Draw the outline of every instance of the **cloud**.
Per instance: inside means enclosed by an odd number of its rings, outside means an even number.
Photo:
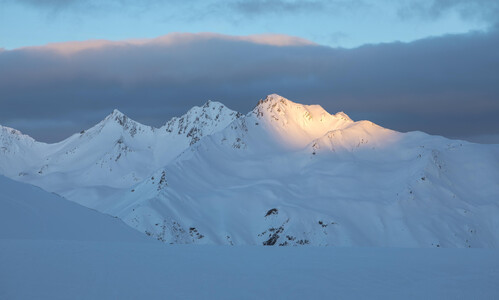
[[[196,0],[187,2],[179,0],[164,1],[160,0],[144,0],[140,1],[124,0],[0,0],[0,4],[11,4],[28,6],[36,9],[49,11],[53,14],[68,11],[83,13],[104,13],[125,11],[139,13],[160,9],[169,13],[169,19],[173,18],[191,20],[191,21],[208,18],[223,18],[237,22],[245,19],[264,18],[269,15],[284,16],[294,16],[302,14],[315,15],[339,15],[352,12],[367,11],[374,7],[385,10],[390,7],[394,8],[402,19],[413,18],[421,18],[425,20],[432,20],[439,19],[448,14],[455,13],[466,20],[478,20],[486,22],[490,25],[499,22],[499,0],[405,0],[401,1],[387,0],[332,0],[254,0],[250,1],[236,0]]]
[[[254,1],[236,1],[228,4],[227,6],[232,9],[242,14],[251,16],[272,13],[280,13],[313,12],[324,10],[327,6],[326,2],[322,1],[296,1],[274,0],[258,0]]]
[[[301,1],[297,0],[265,0],[243,1],[237,0],[224,5],[225,1],[218,1],[217,3],[226,7],[231,11],[247,17],[257,17],[272,14],[280,15],[287,14],[313,14],[311,15],[322,14],[337,15],[349,11],[360,10],[370,7],[376,3],[364,0],[337,0],[333,1],[315,0],[305,0]]]
[[[295,0],[264,0],[244,1],[238,0],[230,1],[216,0],[206,1],[194,0],[198,5],[203,3],[211,5],[215,5],[221,8],[223,7],[249,15],[258,14],[265,14],[269,12],[313,12],[320,11],[329,7],[352,7],[357,6],[364,1],[356,0],[352,1],[338,0],[334,1],[314,0],[305,0],[301,1]],[[0,0],[5,3],[12,2],[42,8],[58,9],[79,6],[88,6],[99,7],[111,6],[120,7],[132,6],[147,7],[160,5],[164,6],[180,4],[184,1],[178,0],[171,0],[167,1],[155,0],[144,0],[139,2],[131,0],[107,0],[103,1],[91,0]]]
[[[0,0],[0,5],[5,4],[10,4],[21,5],[31,7],[38,9],[47,11],[52,13],[57,12],[67,11],[72,9],[85,11],[97,8],[97,6],[102,6],[97,3],[91,0],[54,0]]]
[[[50,21],[56,18],[63,17],[75,18],[95,16],[100,17],[118,15],[120,14],[132,16],[136,18],[147,12],[162,10],[166,12],[174,10],[177,13],[188,13],[189,5],[186,5],[185,1],[177,0],[170,0],[166,1],[158,0],[143,0],[139,1],[129,0],[0,0],[0,6],[4,4],[7,10],[9,6],[14,6],[32,9],[42,14],[46,14]],[[202,0],[194,0],[188,3],[194,5],[202,4]]]
[[[215,19],[224,18],[236,23],[243,19],[262,18],[272,14],[277,16],[304,14],[335,14],[368,6],[365,0],[337,0],[333,1],[319,0],[255,0],[251,1],[233,0],[208,0],[204,1],[198,0],[191,1],[171,0],[167,1],[155,0],[144,0],[140,1],[126,0],[106,0],[100,1],[92,0],[0,0],[0,3],[7,3],[28,6],[36,9],[59,13],[69,11],[83,13],[90,13],[94,12],[105,13],[120,11],[135,12],[141,12],[161,9],[168,15],[168,19],[183,19],[191,21],[208,18]]]
[[[42,46],[36,46],[19,48],[31,51],[35,50],[42,51],[52,51],[67,55],[72,55],[82,51],[96,50],[110,48],[119,48],[139,46],[152,46],[169,47],[178,45],[211,40],[232,41],[248,42],[256,44],[278,46],[292,46],[315,45],[315,43],[302,38],[279,34],[259,34],[243,36],[235,36],[212,33],[171,33],[167,35],[152,39],[134,39],[119,41],[99,40],[77,41],[70,42],[52,43]]]
[[[274,92],[299,102],[322,104],[329,112],[344,111],[355,119],[365,118],[397,130],[419,130],[451,137],[494,136],[499,135],[499,77],[496,70],[499,65],[499,31],[487,31],[425,39],[409,43],[391,43],[365,46],[353,49],[338,49],[317,45],[302,39],[283,35],[229,36],[214,34],[175,34],[153,39],[114,42],[106,41],[75,42],[0,51],[0,124],[14,127],[47,141],[55,141],[97,123],[116,107],[132,118],[149,125],[160,126],[171,117],[180,115],[194,105],[200,105],[209,99],[221,101],[233,109],[243,112],[249,111],[261,97]]]
[[[476,0],[472,1],[464,0],[409,0],[401,3],[400,2],[399,15],[404,18],[409,17],[421,17],[425,19],[436,19],[441,17],[446,14],[454,12],[456,13],[465,19],[475,19],[484,20],[494,24],[499,21],[499,2],[495,0]]]

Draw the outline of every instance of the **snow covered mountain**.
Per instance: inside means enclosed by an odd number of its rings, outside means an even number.
[[[40,143],[14,129],[0,126],[0,173],[17,180],[34,184],[48,191],[54,192],[86,206],[93,207],[93,202],[113,193],[118,189],[127,188],[143,180],[160,166],[165,165],[204,136],[211,134],[225,127],[241,115],[227,108],[220,103],[209,101],[201,107],[194,107],[181,117],[173,119],[160,128],[146,126],[132,120],[116,109],[102,121],[93,127],[74,135],[63,141],[53,144]]]
[[[173,119],[160,129],[154,129],[134,123],[116,112],[101,123],[86,132],[55,145],[42,145],[9,129],[4,129],[8,137],[1,137],[8,154],[0,160],[0,171],[15,179],[30,182],[47,190],[60,193],[69,199],[120,218],[133,227],[159,240],[171,243],[219,244],[371,246],[432,247],[499,247],[499,145],[483,145],[451,140],[418,132],[402,133],[383,128],[369,121],[354,122],[344,112],[331,115],[319,106],[297,104],[277,95],[270,95],[244,116],[226,109],[220,104],[209,103],[196,111],[221,111],[217,114],[198,119],[189,113],[180,119]],[[73,149],[66,145],[80,141],[75,152],[47,151],[42,155],[40,149]],[[24,157],[27,153],[35,153],[34,158]],[[79,154],[83,156],[75,160],[68,158]],[[12,157],[20,157],[15,164]]]

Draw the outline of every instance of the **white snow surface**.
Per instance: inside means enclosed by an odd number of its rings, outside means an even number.
[[[159,129],[138,124],[116,111],[96,126],[57,144],[43,144],[3,126],[0,137],[0,172],[14,179],[31,183],[81,204],[120,218],[129,225],[161,241],[178,244],[366,246],[488,248],[499,248],[499,145],[482,145],[448,139],[419,132],[402,133],[383,128],[369,121],[353,121],[344,113],[330,114],[317,105],[301,105],[274,94],[258,103],[254,110],[243,116],[226,108],[220,103],[210,102],[201,108],[194,108],[183,117],[175,118]]]
[[[127,226],[118,219],[89,209],[33,186],[0,176],[0,299],[251,299],[308,299],[312,298],[371,299],[401,298],[406,299],[494,299],[499,297],[499,253],[491,249],[412,249],[396,248],[258,247],[244,246],[240,247],[173,245],[160,243]]]
[[[58,241],[56,240],[87,242],[154,242],[142,234],[123,223],[120,219],[100,213],[72,202],[34,186],[24,183],[14,181],[0,175],[0,240],[31,240]],[[2,269],[6,264],[0,264]],[[2,276],[0,282],[6,278]],[[3,297],[0,294],[1,299],[8,299]]]
[[[30,240],[0,240],[0,299],[242,299],[499,299],[499,253],[491,249],[418,249],[396,248],[270,247],[236,247],[94,242]]]

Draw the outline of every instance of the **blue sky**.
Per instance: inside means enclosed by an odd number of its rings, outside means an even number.
[[[276,33],[302,37],[320,44],[338,47],[356,47],[364,44],[399,41],[410,41],[430,36],[437,36],[450,33],[463,33],[472,30],[484,30],[491,24],[490,9],[498,9],[493,1],[406,0],[402,1],[383,0],[293,1],[282,0],[228,1],[213,0],[205,1],[171,1],[149,0],[140,1],[118,0],[113,1],[37,0],[0,0],[0,47],[8,49],[56,42],[95,39],[120,40],[134,38],[150,38],[174,32],[214,32],[232,35],[243,35],[267,33]]]
[[[94,125],[116,108],[138,121],[147,125],[160,126],[172,117],[181,115],[195,105],[202,105],[208,100],[220,101],[232,109],[245,113],[252,109],[258,100],[274,92],[296,102],[321,105],[330,112],[344,111],[355,120],[367,119],[386,127],[401,131],[418,130],[449,137],[488,143],[499,143],[499,4],[498,0],[437,0],[325,1],[315,0],[199,1],[176,1],[145,0],[140,2],[125,0],[100,1],[90,0],[0,0],[0,124],[18,129],[42,141],[54,142]]]

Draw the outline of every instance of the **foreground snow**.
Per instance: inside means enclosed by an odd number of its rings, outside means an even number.
[[[120,219],[109,216],[71,202],[56,195],[47,192],[37,187],[28,184],[17,182],[0,175],[0,239],[64,240],[85,241],[130,242],[152,242],[152,241],[123,223]]]
[[[499,252],[485,249],[419,249],[387,248],[269,247],[251,247],[201,246],[183,245],[171,246],[162,244],[16,240],[0,240],[0,299],[321,299],[499,299]]]

